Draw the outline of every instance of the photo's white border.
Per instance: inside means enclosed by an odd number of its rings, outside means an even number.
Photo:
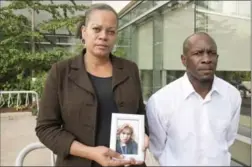
[[[125,158],[125,159],[132,158],[133,158],[138,161],[144,161],[144,152],[143,150],[144,146],[145,128],[144,115],[132,114],[126,114],[112,113],[111,129],[110,140],[110,149],[116,151],[116,140],[118,120],[131,120],[138,121],[139,138],[137,142],[138,144],[138,153],[137,155],[123,154]]]

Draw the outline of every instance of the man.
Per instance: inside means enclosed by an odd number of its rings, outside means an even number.
[[[183,53],[181,60],[186,69],[184,76],[172,82],[155,93],[149,100],[147,104],[147,114],[149,127],[150,141],[150,150],[159,162],[161,166],[182,165],[190,166],[199,165],[216,165],[221,166],[226,165],[230,166],[231,156],[229,152],[229,148],[233,143],[236,137],[238,129],[241,103],[241,97],[239,91],[229,83],[215,76],[216,67],[218,61],[217,46],[214,40],[207,33],[199,32],[190,36],[184,41],[183,48]]]

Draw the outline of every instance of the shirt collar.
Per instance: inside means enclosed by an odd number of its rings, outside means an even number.
[[[191,83],[189,80],[187,73],[185,72],[184,76],[182,78],[182,86],[184,94],[184,97],[185,99],[190,95],[194,93],[196,93],[196,92]],[[211,95],[214,91],[215,92],[219,94],[222,94],[221,89],[219,89],[218,84],[218,78],[215,74],[214,77],[212,88],[210,91]]]

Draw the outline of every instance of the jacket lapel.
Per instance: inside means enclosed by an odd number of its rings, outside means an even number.
[[[88,76],[88,74],[85,68],[84,59],[84,55],[86,51],[85,48],[82,52],[82,54],[73,59],[70,66],[70,71],[69,75],[68,75],[71,80],[81,88],[95,95],[95,92],[91,82]],[[121,60],[111,54],[110,55],[110,56],[112,63],[113,68],[112,73],[113,73],[112,78],[112,84],[113,92],[117,86],[128,79],[129,75],[129,74],[125,72],[124,68],[125,68]]]
[[[128,79],[129,77],[128,73],[125,72],[125,68],[122,62],[123,61],[118,58],[112,55],[110,56],[112,61],[113,67],[113,69],[112,74],[113,72],[112,80],[112,84],[113,92],[117,86]]]
[[[84,62],[84,58],[83,54],[79,56],[78,56],[74,59],[73,60],[70,66],[70,72],[68,76],[69,76],[70,80],[71,80],[77,85],[81,88],[95,95],[95,91],[94,90],[91,82],[88,76],[88,74],[85,68]]]

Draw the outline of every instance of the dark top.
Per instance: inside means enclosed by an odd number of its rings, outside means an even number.
[[[93,85],[94,90],[95,90],[98,102],[97,120],[97,124],[96,141],[96,146],[104,146],[109,147],[110,140],[110,136],[111,122],[112,113],[117,113],[118,111],[117,107],[114,101],[112,86],[112,77],[103,78],[94,76],[90,74],[88,74],[91,81]],[[92,167],[96,167],[101,166],[94,162],[93,163]]]

